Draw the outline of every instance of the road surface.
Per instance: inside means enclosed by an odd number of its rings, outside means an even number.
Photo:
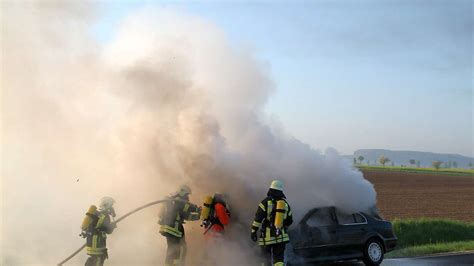
[[[383,261],[382,266],[432,266],[430,265],[439,266],[443,265],[450,266],[474,266],[474,252],[470,253],[460,253],[452,254],[434,255],[421,257],[409,258],[385,259]],[[365,265],[361,262],[348,261],[344,262],[325,264],[320,264],[327,266],[361,266]]]
[[[436,265],[474,265],[474,253],[460,253],[456,254],[435,255],[422,257],[411,258],[391,259],[387,259],[383,261],[382,266],[409,265],[421,266]]]

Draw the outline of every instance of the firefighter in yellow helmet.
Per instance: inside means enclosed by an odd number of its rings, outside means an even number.
[[[86,237],[86,251],[89,256],[85,264],[87,266],[102,266],[108,257],[108,254],[106,246],[106,242],[107,234],[111,234],[116,227],[115,223],[111,221],[111,216],[115,218],[115,211],[113,207],[115,200],[110,197],[103,197],[100,202],[99,209],[94,205],[91,206],[88,211],[81,227],[82,231],[81,236]]]
[[[287,233],[287,228],[291,225],[293,221],[291,208],[290,207],[283,192],[283,183],[277,179],[272,182],[265,199],[259,203],[251,229],[251,238],[255,243],[258,239],[258,243],[261,247],[263,256],[265,260],[263,265],[271,265],[272,259],[274,266],[284,266],[284,255],[286,242],[289,242],[289,237]],[[256,233],[260,230],[260,236]]]
[[[201,208],[196,205],[189,202],[189,195],[191,194],[191,190],[187,185],[182,185],[178,191],[168,197],[169,201],[162,205],[159,220],[160,228],[159,232],[167,238],[167,249],[165,262],[165,266],[178,265],[185,265],[186,248],[185,233],[183,225],[185,220],[194,221],[199,220],[200,216]]]

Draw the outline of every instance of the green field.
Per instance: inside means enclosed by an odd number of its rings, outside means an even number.
[[[393,223],[394,230],[399,240],[396,250],[387,254],[387,257],[396,257],[415,256],[446,252],[452,252],[474,250],[474,222],[464,222],[445,219],[406,219],[402,220],[394,220]]]
[[[355,165],[355,167],[363,171],[391,171],[411,173],[425,173],[446,175],[467,176],[474,176],[474,169],[450,168],[442,168],[438,169],[432,168],[422,168],[412,167],[390,166],[375,166],[359,165]]]

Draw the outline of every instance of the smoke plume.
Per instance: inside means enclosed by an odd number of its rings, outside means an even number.
[[[210,22],[175,10],[148,8],[136,11],[121,22],[113,39],[105,44],[96,42],[91,35],[91,29],[100,14],[86,5],[50,3],[44,4],[2,2],[2,58],[1,160],[2,218],[1,265],[50,265],[58,262],[82,244],[84,240],[78,236],[80,223],[88,207],[106,195],[115,197],[118,215],[145,203],[162,198],[183,183],[193,188],[192,201],[201,205],[203,195],[216,192],[227,193],[231,207],[233,223],[229,230],[232,239],[221,246],[216,265],[246,264],[253,245],[248,239],[249,228],[259,201],[263,199],[272,179],[282,179],[285,184],[285,192],[297,218],[310,208],[320,206],[337,206],[349,212],[366,209],[375,204],[375,192],[372,185],[330,148],[324,154],[287,134],[282,126],[268,117],[262,109],[274,90],[268,67],[250,52],[228,42],[224,32]],[[165,240],[158,232],[157,208],[150,208],[123,221],[109,238],[109,265],[157,265],[164,260]],[[197,263],[202,249],[202,231],[197,222],[188,222],[186,226],[190,263]],[[79,265],[86,260],[82,253],[70,262]]]

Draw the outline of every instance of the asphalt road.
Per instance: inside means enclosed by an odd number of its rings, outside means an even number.
[[[384,260],[382,264],[384,266],[407,265],[414,265],[418,266],[433,265],[474,265],[474,253],[459,253],[461,254],[438,255],[429,256],[423,257],[412,258],[392,259],[388,259]]]
[[[386,259],[383,260],[382,266],[429,266],[433,265],[438,266],[444,265],[449,266],[474,266],[474,253],[456,253],[458,254],[453,254],[435,255],[422,257],[410,258]],[[365,265],[361,262],[349,261],[344,262],[325,264],[320,264],[326,266],[361,266]]]

